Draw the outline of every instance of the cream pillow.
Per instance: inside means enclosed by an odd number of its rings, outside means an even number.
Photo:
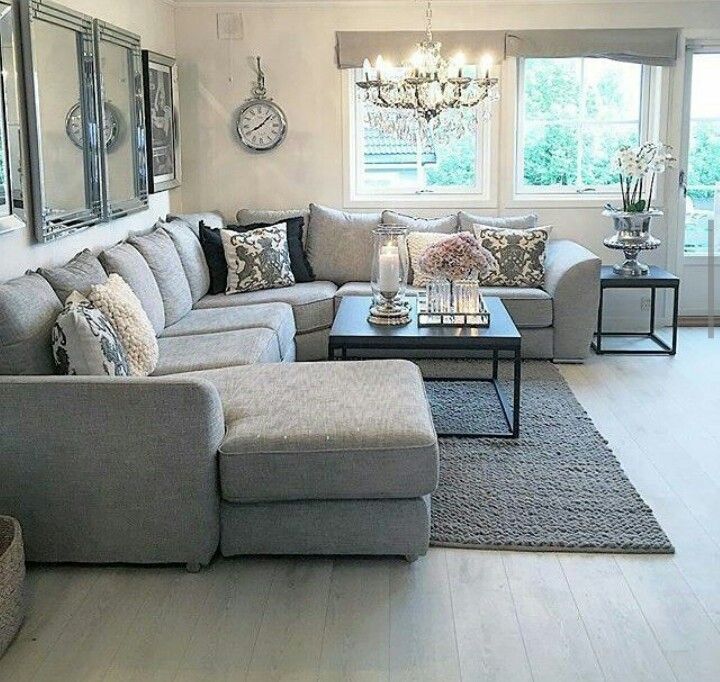
[[[104,314],[116,330],[127,356],[131,376],[146,376],[152,373],[157,365],[159,354],[158,342],[152,325],[139,300],[127,283],[118,274],[111,274],[106,283],[92,286],[88,298],[93,305]]]
[[[407,238],[407,243],[409,259],[411,279],[409,280],[411,285],[422,287],[429,283],[434,278],[423,271],[419,266],[418,262],[421,255],[427,247],[444,240],[455,236],[460,233],[454,233],[450,234],[435,232],[409,232]],[[464,233],[473,236],[471,232]]]

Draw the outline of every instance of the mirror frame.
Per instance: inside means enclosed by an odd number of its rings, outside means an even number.
[[[138,35],[97,19],[94,22],[94,32],[96,67],[97,116],[100,122],[99,131],[100,136],[101,200],[104,220],[113,220],[148,208],[148,174],[146,144],[145,109],[145,101],[143,81],[141,42]],[[108,188],[112,179],[108,177],[107,144],[105,137],[105,116],[108,110],[100,104],[105,101],[103,78],[101,70],[103,41],[128,49],[128,72],[132,81],[128,92],[133,120],[128,122],[128,131],[133,151],[133,172],[135,196],[127,200],[116,202],[110,201]]]
[[[95,73],[95,48],[93,21],[91,17],[46,0],[21,0],[21,23],[28,133],[29,161],[29,174],[31,178],[33,218],[36,236],[39,241],[45,242],[83,230],[100,223],[103,219],[101,196],[101,182]],[[39,20],[72,30],[76,36],[79,58],[79,69],[78,73],[83,122],[83,134],[88,143],[84,145],[85,194],[88,205],[53,215],[52,208],[46,205],[40,109],[40,99],[43,94],[38,92],[36,64],[37,58],[33,35],[33,27]]]
[[[17,102],[19,128],[18,132],[19,138],[18,153],[20,158],[15,158],[11,153],[10,134],[8,127],[8,116],[9,106],[6,76],[8,66],[0,61],[2,68],[0,75],[0,110],[2,117],[0,134],[4,138],[5,150],[5,170],[10,214],[0,217],[0,235],[15,231],[26,227],[30,201],[29,190],[27,182],[28,172],[28,161],[26,127],[24,104],[25,100],[25,87],[22,68],[21,52],[20,23],[17,3],[12,0],[0,0],[0,18],[10,12],[12,16],[12,21],[14,73]],[[20,179],[18,185],[13,183],[11,169],[13,163],[20,163]],[[16,205],[16,194],[18,190],[22,205]]]

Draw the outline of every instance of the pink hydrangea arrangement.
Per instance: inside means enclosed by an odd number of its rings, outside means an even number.
[[[497,261],[488,250],[481,246],[475,237],[468,232],[462,232],[431,245],[425,249],[419,257],[418,263],[420,270],[433,277],[442,277],[452,280],[466,279],[473,275],[483,279],[493,270],[497,267]]]

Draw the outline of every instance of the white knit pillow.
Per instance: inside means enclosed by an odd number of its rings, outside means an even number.
[[[88,298],[96,308],[102,311],[113,326],[121,340],[126,352],[131,376],[147,376],[153,372],[157,364],[159,356],[158,342],[151,323],[139,300],[127,283],[118,274],[111,274],[106,283],[92,286]]]

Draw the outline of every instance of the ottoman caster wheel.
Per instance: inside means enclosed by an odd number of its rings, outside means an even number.
[[[199,573],[201,570],[202,566],[200,562],[190,562],[186,563],[186,571],[189,573]]]
[[[404,556],[404,557],[407,562],[411,564],[415,562],[419,559],[419,555],[417,554],[408,554]]]

